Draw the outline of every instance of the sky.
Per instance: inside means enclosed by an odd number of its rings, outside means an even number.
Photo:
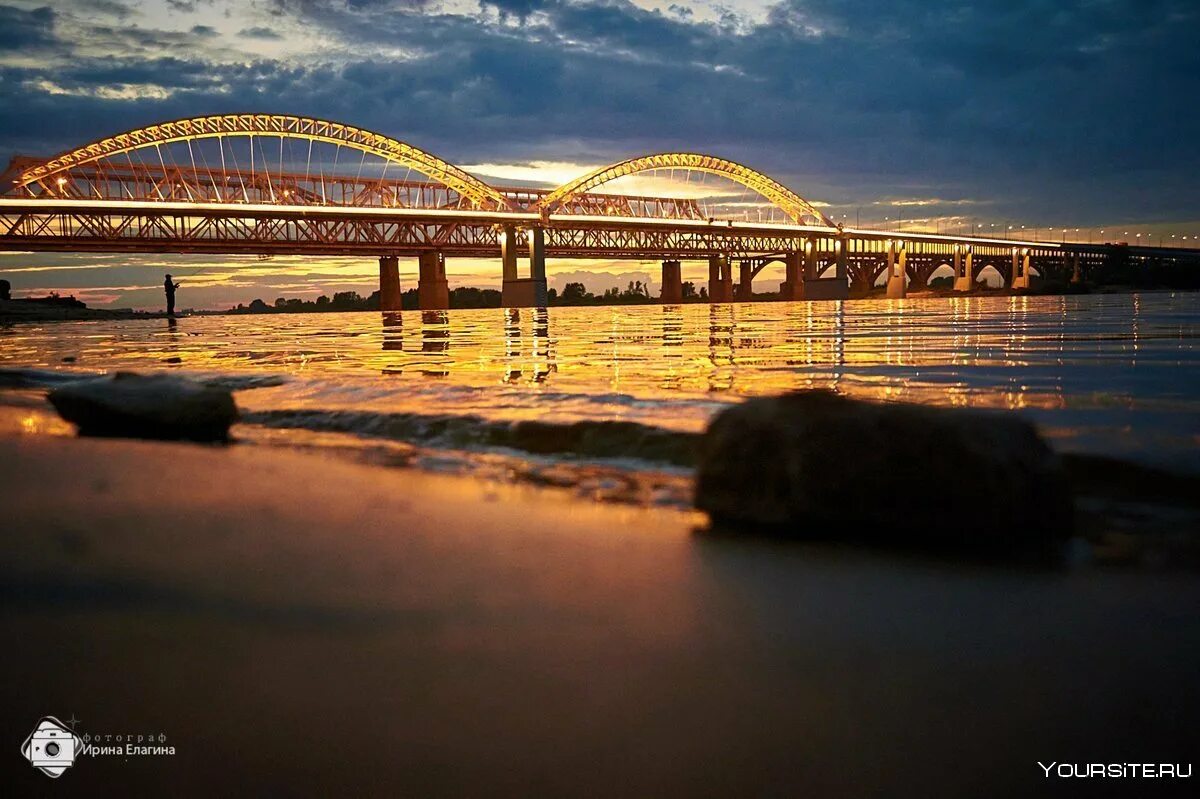
[[[1137,231],[1156,238],[1200,234],[1200,5],[1193,0],[731,0],[724,2],[674,0],[56,0],[52,3],[0,0],[0,154],[52,155],[90,140],[158,121],[202,114],[251,111],[315,116],[342,121],[400,138],[496,182],[516,180],[553,185],[595,167],[651,151],[701,151],[736,160],[773,176],[841,222],[1000,226]],[[181,306],[220,307],[261,298],[373,290],[378,266],[352,259],[112,256],[2,253],[0,271],[19,295],[60,291],[102,307],[152,307],[161,301],[162,272],[171,270],[183,283]],[[654,263],[550,262],[551,286],[581,278],[595,291],[637,279],[658,282]],[[450,261],[451,285],[495,285],[497,269],[487,261]]]

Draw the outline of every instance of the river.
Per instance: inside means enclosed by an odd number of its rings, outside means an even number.
[[[1003,410],[1025,415],[1061,451],[1110,455],[1185,471],[1200,471],[1200,294],[1163,292],[1072,296],[932,298],[841,303],[757,303],[726,305],[561,307],[539,310],[484,309],[443,312],[283,314],[29,324],[0,327],[0,368],[14,374],[170,369],[235,386],[244,421],[234,429],[239,440],[367,454],[382,462],[500,474],[536,472],[538,479],[576,484],[577,477],[555,477],[563,467],[586,462],[605,474],[647,471],[668,475],[645,490],[679,500],[687,464],[638,448],[644,429],[625,447],[628,430],[605,423],[617,420],[680,435],[699,432],[713,414],[747,396],[821,387],[859,398]],[[30,432],[68,432],[26,382],[24,389],[0,392],[10,426]],[[527,446],[494,434],[518,420],[588,429],[587,435]]]

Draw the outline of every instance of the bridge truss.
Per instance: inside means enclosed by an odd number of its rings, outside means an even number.
[[[730,160],[694,153],[665,153],[638,157],[597,169],[554,189],[491,185],[447,161],[397,139],[341,123],[300,116],[241,114],[197,117],[153,125],[108,137],[46,159],[15,158],[0,180],[0,249],[38,251],[222,253],[396,256],[437,252],[447,257],[505,257],[506,281],[511,273],[511,244],[530,249],[530,257],[661,259],[720,257],[747,262],[751,277],[767,263],[811,247],[817,273],[837,262],[843,279],[864,283],[880,276],[892,238],[903,238],[908,273],[918,277],[969,248],[977,259],[991,259],[1000,271],[1027,255],[1047,267],[1065,262],[1066,252],[1086,263],[1112,255],[1111,247],[843,229],[830,223],[817,206],[768,176]],[[708,201],[704,195],[676,197],[612,192],[610,182],[661,174],[690,186],[691,175],[715,175],[744,189],[751,202]],[[1121,257],[1200,260],[1200,251],[1125,247]]]

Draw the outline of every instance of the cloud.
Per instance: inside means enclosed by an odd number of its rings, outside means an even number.
[[[251,39],[270,40],[282,40],[283,36],[271,28],[260,26],[244,28],[238,32],[238,36]]]
[[[521,20],[526,19],[535,11],[543,8],[548,4],[543,0],[482,0],[481,6],[494,8],[502,16],[511,16]]]
[[[166,4],[172,9],[177,12],[186,13],[194,13],[201,7],[205,5],[209,6],[213,5],[213,0],[166,0]]]
[[[78,0],[78,4],[81,8],[95,13],[104,14],[123,20],[129,17],[135,13],[133,9],[127,5],[116,0]]]
[[[53,44],[55,40],[54,32],[55,12],[49,5],[28,10],[6,5],[0,5],[0,52],[26,50],[33,50]]]
[[[801,194],[870,223],[892,214],[890,203],[938,201],[926,211],[1057,226],[1199,218],[1200,200],[1193,177],[1200,172],[1200,106],[1188,101],[1200,92],[1200,9],[1186,0],[953,0],[783,0],[774,4],[730,2],[733,18],[712,12],[719,5],[673,1],[653,11],[624,0],[503,0],[477,5],[467,0],[276,0],[258,3],[145,1],[129,14],[95,14],[101,0],[64,0],[38,8],[0,5],[0,151],[49,154],[109,134],[168,118],[248,109],[307,114],[342,120],[400,138],[488,175],[548,184],[570,171],[650,152],[694,149],[737,160],[777,178]]]

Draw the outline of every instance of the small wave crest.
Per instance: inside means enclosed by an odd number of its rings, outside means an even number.
[[[100,371],[68,370],[57,370],[33,368],[0,368],[0,389],[52,389],[67,383],[101,377],[107,373]],[[288,376],[277,374],[235,374],[198,372],[194,373],[176,372],[177,375],[191,378],[207,385],[234,391],[283,385],[289,381]]]
[[[67,383],[99,376],[101,372],[64,371],[33,368],[0,368],[0,389],[50,389]]]
[[[687,468],[694,465],[697,434],[660,428],[634,422],[605,420],[586,420],[560,423],[535,420],[495,421],[472,415],[397,413],[344,410],[277,409],[243,412],[240,422],[268,427],[344,433],[442,448],[501,448],[532,454],[594,459],[622,459]]]

